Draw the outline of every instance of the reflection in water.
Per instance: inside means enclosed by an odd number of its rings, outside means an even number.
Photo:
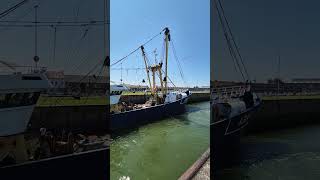
[[[111,179],[118,179],[125,176],[135,179],[177,179],[187,168],[193,164],[197,159],[209,146],[209,123],[210,119],[209,106],[209,102],[187,105],[187,113],[179,116],[173,117],[144,126],[128,134],[116,137],[111,145]]]

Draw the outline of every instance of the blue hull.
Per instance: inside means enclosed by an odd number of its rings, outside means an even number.
[[[188,97],[187,97],[180,100],[173,102],[165,104],[158,105],[142,109],[133,110],[120,113],[111,114],[110,117],[110,128],[112,132],[131,129],[139,127],[139,126],[154,122],[163,119],[167,117],[173,116],[181,114],[185,112],[185,105],[188,99]]]

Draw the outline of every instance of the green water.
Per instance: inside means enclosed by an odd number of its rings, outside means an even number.
[[[210,123],[209,102],[204,102],[188,105],[187,106],[187,112],[180,116],[170,118],[144,126],[129,134],[115,138],[111,146],[110,156],[111,176],[111,180],[118,180],[120,177],[127,176],[132,180],[161,180],[165,179],[167,180],[176,179],[197,160],[202,153],[209,147],[210,134],[209,121]]]

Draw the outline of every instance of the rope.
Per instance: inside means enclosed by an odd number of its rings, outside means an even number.
[[[184,83],[185,85],[186,83],[184,76],[183,70],[180,62],[177,56],[175,48],[173,42],[172,38],[171,41],[170,40],[172,47],[172,49],[175,59],[177,62],[179,70],[179,72]]]
[[[33,7],[29,7],[29,9],[27,9],[26,13],[25,13],[20,16],[16,17],[15,16],[16,20],[18,20],[22,19],[28,15],[32,12],[33,12],[34,8]],[[0,30],[2,32],[7,30],[11,28],[9,27],[7,27]],[[14,22],[13,24],[15,24]]]
[[[17,4],[1,13],[0,14],[0,19],[3,18],[9,14],[14,11],[21,6],[27,2],[29,1],[27,0],[23,0],[23,1]]]
[[[130,56],[140,49],[141,46],[144,46],[154,39],[160,35],[161,35],[164,30],[161,31],[161,32],[155,35],[147,41],[140,46],[129,53],[129,54],[118,60],[112,64],[110,65],[113,66],[123,61]]]
[[[229,52],[231,48],[231,50],[233,55],[232,55],[235,59],[237,63],[239,69],[242,74],[242,72],[241,67],[239,63],[238,57],[239,57],[242,67],[244,70],[246,77],[250,80],[249,74],[244,63],[244,61],[240,53],[240,51],[235,41],[235,39],[228,21],[225,15],[225,13],[222,4],[220,0],[215,0],[216,7],[219,17],[220,20],[224,31],[226,35],[230,34],[231,39],[231,43],[229,38],[227,38],[227,42],[229,47]],[[221,10],[221,13],[220,10],[218,8],[218,3]],[[225,25],[223,22],[222,17],[224,19]],[[233,47],[232,45],[233,43]]]
[[[56,54],[56,40],[57,36],[56,38],[57,31],[57,27],[54,27],[54,34],[53,49],[53,57],[52,61],[53,65],[55,64]]]
[[[36,24],[34,23],[41,24],[95,24],[104,23],[104,21],[99,20],[83,21],[36,21],[38,22],[33,21],[29,21],[15,20],[4,20],[0,21],[0,23],[5,23],[22,24]]]
[[[225,15],[224,10],[222,4],[220,0],[218,0],[219,5],[222,11],[222,14],[226,22],[228,31],[229,31],[231,38],[232,41],[234,45],[240,59],[240,63],[241,62],[246,74],[248,79],[250,80],[250,78],[247,70],[245,64],[244,66],[244,61],[240,53],[240,51],[234,39],[235,39],[230,27],[227,19]]]
[[[107,23],[84,23],[80,24],[76,23],[72,24],[71,23],[69,24],[65,24],[53,23],[51,24],[38,24],[37,27],[50,27],[54,26],[59,27],[82,27],[93,26],[91,27],[96,26],[103,26],[105,24],[109,24]],[[35,25],[33,24],[10,24],[6,25],[0,24],[0,27],[9,27],[24,28],[28,28],[35,27]]]
[[[245,81],[245,78],[243,73],[241,69],[241,67],[238,61],[237,56],[236,56],[233,48],[231,44],[230,43],[230,42],[226,28],[224,22],[223,24],[223,20],[219,9],[217,5],[217,0],[213,1],[215,2],[216,6],[215,6],[217,11],[220,22],[221,23],[224,34],[225,39],[226,39],[230,55],[231,55],[232,59],[239,69],[239,70],[244,81]]]

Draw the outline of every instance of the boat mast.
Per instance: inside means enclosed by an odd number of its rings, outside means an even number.
[[[278,61],[278,73],[277,88],[277,94],[279,97],[280,91],[280,54],[279,52]]]
[[[165,29],[165,43],[166,49],[165,47],[166,51],[166,58],[165,56],[166,61],[165,76],[164,80],[165,82],[165,89],[164,91],[166,95],[168,91],[167,81],[168,79],[168,49],[170,38],[170,32],[167,26]]]
[[[104,52],[103,50],[104,54],[103,54],[105,58],[106,56],[106,50],[107,52],[106,47],[106,42],[107,44],[106,35],[106,11],[107,5],[106,0],[103,0],[104,4],[103,11],[104,15],[103,16],[103,23],[104,21],[103,28],[103,42]]]
[[[160,72],[159,73],[159,77],[160,81],[161,89],[162,94],[164,94],[163,80],[162,77],[162,65],[163,65],[162,61],[159,63],[158,64],[157,57],[156,49],[154,50],[155,58],[155,63],[157,64],[156,67],[156,71]]]
[[[162,77],[162,63],[163,62],[159,63],[159,68],[158,69],[161,86],[161,91],[163,96],[164,94],[163,80]]]
[[[145,66],[146,71],[149,84],[149,86],[151,90],[151,94],[154,95],[153,90],[150,79],[148,65],[147,66],[147,61],[145,53],[144,48],[143,46],[140,47],[141,49],[144,60]]]

